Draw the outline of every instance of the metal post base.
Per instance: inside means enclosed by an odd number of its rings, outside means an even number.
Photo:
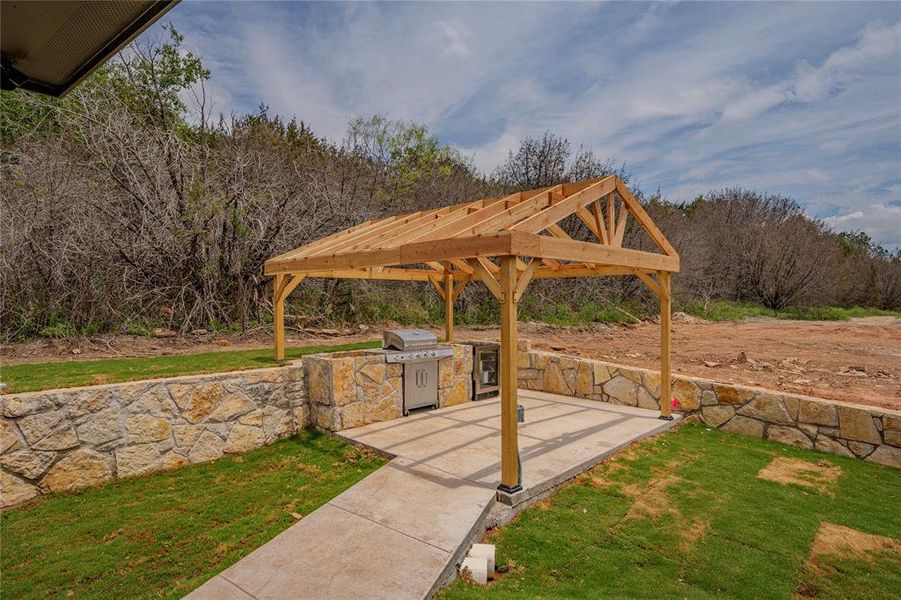
[[[497,488],[499,491],[508,494],[513,494],[519,492],[523,490],[522,486],[518,484],[513,486],[507,486],[503,484],[499,484]]]

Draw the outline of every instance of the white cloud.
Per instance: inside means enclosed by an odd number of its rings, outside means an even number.
[[[819,68],[812,67],[805,59],[798,62],[797,75],[793,86],[792,97],[801,102],[810,102],[818,100],[847,86],[855,79],[860,71],[866,69],[871,62],[894,57],[897,65],[899,46],[901,39],[901,22],[891,26],[879,22],[868,24],[862,33],[858,42],[853,45],[841,48],[830,55]]]
[[[378,114],[421,122],[472,157],[482,170],[491,172],[523,135],[539,135],[547,128],[627,164],[646,187],[683,200],[715,187],[741,186],[794,196],[817,216],[854,214],[862,204],[890,207],[901,166],[901,23],[892,4],[805,3],[741,4],[531,3],[516,4],[464,3],[330,4],[184,3],[171,13],[174,20],[184,15],[187,38],[213,67],[214,82],[221,87],[216,100],[247,110],[264,100],[276,112],[300,117],[321,134],[340,139],[351,116]]]
[[[845,214],[823,219],[825,223],[837,231],[844,231],[863,230],[870,234],[874,241],[885,246],[894,247],[901,245],[901,206],[881,205],[877,204]]]
[[[510,151],[518,146],[519,140],[524,136],[518,133],[511,131],[505,131],[502,135],[488,143],[475,148],[469,148],[465,147],[460,149],[464,154],[472,157],[476,167],[484,172],[489,173],[506,160]]]
[[[443,33],[446,38],[446,44],[445,53],[454,56],[463,57],[467,57],[471,54],[471,50],[467,41],[468,33],[464,27],[459,23],[455,21],[440,21],[436,23],[439,30]]]
[[[648,7],[635,21],[628,30],[628,34],[623,41],[627,44],[633,46],[647,39],[655,30],[659,29],[664,22],[666,14],[678,3],[666,1],[664,2],[653,2]]]
[[[746,92],[740,95],[724,107],[723,115],[727,118],[744,119],[754,117],[780,104],[786,100],[787,88],[784,84],[777,84]]]

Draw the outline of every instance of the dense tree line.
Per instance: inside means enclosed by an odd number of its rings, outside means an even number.
[[[0,323],[4,340],[44,333],[85,332],[163,326],[184,330],[214,326],[250,326],[268,319],[270,284],[260,270],[264,259],[369,218],[611,173],[630,179],[627,170],[551,133],[524,140],[492,174],[481,174],[468,159],[418,125],[377,117],[352,120],[342,141],[319,138],[305,123],[272,116],[264,105],[252,115],[211,116],[204,85],[210,76],[199,58],[182,50],[180,34],[171,29],[169,40],[133,46],[117,61],[100,70],[63,100],[50,99],[25,93],[3,93],[0,108],[2,195],[0,226]],[[760,302],[770,307],[828,304],[901,307],[901,258],[873,244],[863,233],[835,234],[789,199],[745,190],[717,190],[684,205],[636,192],[682,255],[683,270],[674,281],[682,297],[706,302],[719,298]],[[433,302],[427,291],[407,284],[325,281],[301,287],[295,311],[321,318],[358,319],[391,317],[378,308],[390,294],[392,305],[415,306]],[[564,302],[575,304],[589,298],[648,299],[634,277],[537,283],[530,298],[533,304]],[[472,285],[463,296],[464,308],[485,305],[487,293]],[[649,248],[639,229],[630,225],[624,243]],[[577,219],[565,225],[573,236],[588,239],[588,230]]]

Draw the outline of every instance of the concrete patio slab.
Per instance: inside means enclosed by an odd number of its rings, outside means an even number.
[[[521,502],[593,466],[624,445],[670,427],[676,422],[661,421],[657,411],[520,389],[519,402],[526,408],[526,422],[520,425],[519,445],[523,466],[523,492],[515,498]],[[415,414],[405,419],[374,424],[340,432],[339,436],[389,455],[403,457],[480,485],[496,488],[500,478],[500,399],[495,398],[468,404]]]
[[[218,600],[222,599],[233,600],[253,600],[253,596],[248,594],[220,575],[217,575],[208,581],[202,586],[188,596],[193,600]]]
[[[450,553],[330,504],[326,504],[189,595],[192,600],[200,598],[234,599],[250,597],[261,599],[307,598],[316,599],[372,598],[377,599],[425,597],[451,557]],[[228,589],[220,578],[234,587]]]
[[[461,542],[469,536],[473,525],[480,520],[494,498],[495,490],[489,487],[477,485],[433,468],[404,458],[397,458],[359,484],[349,489],[333,500],[331,504],[451,553],[456,552]]]
[[[340,432],[341,437],[394,457],[386,466],[375,472],[190,594],[191,600],[264,598],[395,599],[419,599],[430,596],[452,575],[473,540],[480,537],[496,500],[516,507],[587,470],[626,444],[673,426],[675,422],[661,421],[656,411],[520,390],[520,403],[526,407],[526,422],[520,426],[520,452],[523,464],[523,491],[510,496],[496,494],[500,471],[500,407],[498,398],[411,415],[407,417]]]

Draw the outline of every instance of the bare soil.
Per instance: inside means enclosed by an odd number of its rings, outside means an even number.
[[[890,317],[870,317],[843,322],[758,319],[712,323],[676,313],[673,324],[673,370],[677,373],[893,409],[901,409],[901,319]],[[108,335],[62,340],[39,340],[3,345],[0,352],[3,364],[64,360],[165,355],[268,347],[271,343],[271,333],[261,330],[243,334],[203,334],[167,337]],[[559,327],[536,323],[521,323],[520,337],[531,339],[534,347],[640,367],[659,369],[659,324],[650,321],[628,325],[593,324],[573,327]],[[288,345],[341,344],[378,338],[383,327],[361,327],[345,330],[288,330]],[[497,328],[458,328],[457,339],[498,339]],[[443,330],[433,329],[440,336]]]
[[[789,483],[809,488],[822,493],[830,493],[842,474],[842,469],[828,461],[822,461],[818,464],[799,459],[784,457],[775,457],[772,462],[765,467],[758,473],[757,477],[785,485]]]
[[[857,558],[871,561],[881,558],[886,558],[895,562],[901,563],[901,541],[889,537],[870,534],[847,527],[824,522],[820,527],[812,545],[809,566],[816,567],[816,560],[819,555],[830,555],[842,558]]]

